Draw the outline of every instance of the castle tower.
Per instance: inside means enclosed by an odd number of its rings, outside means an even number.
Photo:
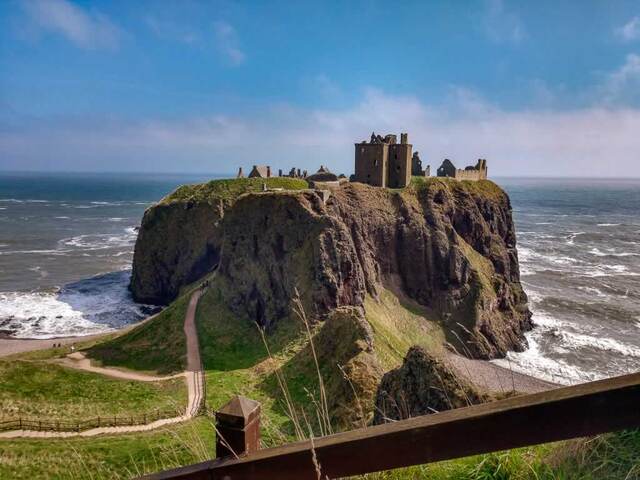
[[[408,143],[408,133],[401,133],[401,143],[389,145],[387,185],[390,188],[403,188],[410,184],[411,176],[412,145]]]
[[[389,152],[389,145],[385,143],[364,143],[355,144],[355,181],[374,186],[383,187],[387,187],[388,156]]]

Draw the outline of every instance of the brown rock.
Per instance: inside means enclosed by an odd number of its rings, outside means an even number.
[[[402,366],[385,374],[378,388],[375,407],[374,424],[379,424],[438,412],[451,409],[460,408],[485,401],[487,397],[459,377],[439,360],[429,354],[422,348],[414,346],[407,353]]]

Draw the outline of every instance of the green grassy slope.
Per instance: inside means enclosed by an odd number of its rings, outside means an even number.
[[[309,188],[305,180],[292,178],[280,177],[273,177],[268,179],[252,178],[214,180],[206,183],[191,185],[183,185],[169,195],[162,199],[160,203],[170,203],[176,201],[192,201],[203,202],[215,200],[232,200],[243,193],[252,192],[258,192],[262,190],[264,183],[269,188],[282,188],[288,190],[297,190]]]
[[[105,366],[113,366],[164,374],[182,372],[186,365],[186,344],[183,329],[185,315],[189,300],[189,293],[186,292],[153,319],[136,327],[130,331],[122,335],[98,344],[88,349],[87,353],[90,358]]]
[[[215,282],[198,305],[197,320],[207,381],[207,401],[210,409],[218,408],[236,394],[243,394],[263,403],[262,428],[264,446],[271,446],[294,440],[295,434],[282,391],[275,381],[274,371],[283,372],[290,398],[300,412],[302,406],[312,403],[306,391],[317,392],[317,376],[309,362],[294,368],[289,362],[308,347],[307,337],[299,321],[292,319],[283,322],[267,339],[271,356],[267,352],[256,327],[249,321],[234,317],[222,304]],[[0,478],[95,478],[129,478],[144,473],[196,462],[214,456],[212,427],[209,420],[202,418],[165,430],[141,434],[87,439],[57,440],[0,440]],[[374,479],[477,480],[567,480],[611,478],[640,479],[640,432],[632,431],[598,437],[594,440],[558,443],[463,459],[367,476]],[[388,291],[383,291],[379,300],[366,299],[366,316],[373,329],[376,353],[386,369],[400,364],[408,346],[417,343],[433,351],[439,350],[443,335],[431,314]],[[155,341],[166,342],[161,332],[176,332],[183,320],[177,312],[161,316],[145,325],[146,329],[131,337],[121,339],[121,351],[134,351],[133,346]],[[140,352],[141,357],[127,364],[157,370],[160,356],[149,359]],[[180,349],[168,349],[163,357],[168,364],[177,364],[181,357]],[[312,334],[317,335],[320,326],[313,329]]]
[[[0,361],[0,417],[16,418],[20,416],[45,420],[59,419],[80,420],[99,416],[118,415],[122,416],[147,413],[157,409],[164,410],[183,409],[186,404],[186,390],[185,383],[182,378],[159,382],[139,382],[116,379],[93,373],[76,370],[49,363],[18,361]]]
[[[140,434],[63,439],[62,440],[40,439],[0,440],[0,478],[16,480],[47,479],[69,480],[88,479],[96,480],[127,479],[134,478],[147,473],[151,473],[205,460],[212,456],[215,434],[211,422],[202,418],[180,425],[167,427],[161,430]]]

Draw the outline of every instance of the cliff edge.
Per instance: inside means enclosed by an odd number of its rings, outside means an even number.
[[[176,296],[181,286],[195,281],[219,262],[224,300],[235,314],[254,320],[268,330],[290,313],[292,298],[298,291],[306,311],[315,319],[322,319],[339,307],[363,307],[367,297],[376,298],[384,288],[396,290],[436,313],[449,344],[465,355],[478,358],[494,358],[525,347],[524,332],[532,326],[526,297],[520,284],[514,228],[508,196],[491,181],[461,182],[437,178],[415,180],[410,187],[398,191],[351,183],[332,190],[330,194],[304,189],[301,181],[286,178],[294,183],[281,191],[260,192],[263,181],[229,181],[223,189],[215,181],[203,186],[183,187],[145,213],[135,251],[131,289],[138,300],[166,303]]]

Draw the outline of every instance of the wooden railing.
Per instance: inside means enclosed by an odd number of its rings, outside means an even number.
[[[640,427],[640,373],[496,401],[347,432],[267,449],[259,450],[259,403],[247,404],[247,399],[235,399],[217,413],[217,451],[219,456],[234,453],[226,457],[144,477],[149,480],[171,479],[216,480],[260,480],[264,479],[293,480],[312,480],[345,477],[508,449],[632,428]]]
[[[134,415],[112,415],[100,416],[84,419],[51,419],[45,420],[26,417],[18,417],[12,418],[0,417],[0,432],[18,430],[61,432],[80,432],[97,428],[131,426],[143,425],[166,418],[178,417],[184,415],[184,409],[172,408],[170,409],[156,410]]]

